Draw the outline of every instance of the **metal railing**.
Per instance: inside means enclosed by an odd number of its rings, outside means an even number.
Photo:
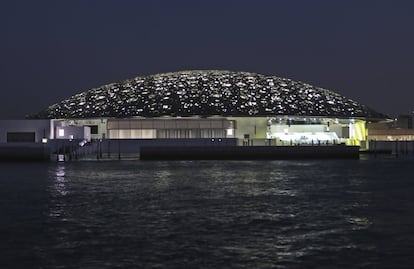
[[[319,140],[306,142],[300,141],[291,140],[289,141],[285,141],[277,139],[238,139],[238,141],[237,145],[242,146],[324,146],[341,145],[345,145],[345,141],[343,140],[331,140],[333,141],[325,140],[326,141]]]

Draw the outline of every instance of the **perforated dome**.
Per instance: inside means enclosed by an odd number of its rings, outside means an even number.
[[[341,95],[332,91],[289,79],[252,73],[208,70],[209,71],[188,71],[159,74],[135,78],[94,88],[78,94],[51,106],[32,117],[39,118],[65,118],[132,117],[139,116],[146,117],[173,116],[200,116],[205,117],[217,115],[222,116],[269,116],[284,115],[307,116],[344,117],[385,118],[386,116]]]

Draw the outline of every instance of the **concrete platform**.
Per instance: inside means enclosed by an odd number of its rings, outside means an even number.
[[[274,160],[297,159],[359,159],[359,147],[355,146],[332,145],[330,146],[234,146],[218,147],[182,146],[172,146],[142,147],[140,153],[140,160],[254,160],[261,159]]]

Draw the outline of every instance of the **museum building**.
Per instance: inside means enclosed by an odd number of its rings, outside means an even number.
[[[361,104],[332,91],[289,79],[252,73],[209,70],[198,70],[159,74],[135,78],[102,86],[82,92],[50,106],[41,112],[30,116],[31,119],[52,119],[49,138],[78,138],[71,134],[69,128],[78,127],[89,128],[92,139],[154,139],[233,138],[256,145],[265,145],[331,143],[342,143],[364,147],[367,139],[366,122],[383,120],[388,117]]]

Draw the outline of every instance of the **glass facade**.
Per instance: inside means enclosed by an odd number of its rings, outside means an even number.
[[[114,139],[153,139],[157,138],[162,139],[168,139],[175,138],[179,139],[186,138],[229,138],[234,137],[234,122],[226,119],[109,119],[107,125],[109,138]]]

